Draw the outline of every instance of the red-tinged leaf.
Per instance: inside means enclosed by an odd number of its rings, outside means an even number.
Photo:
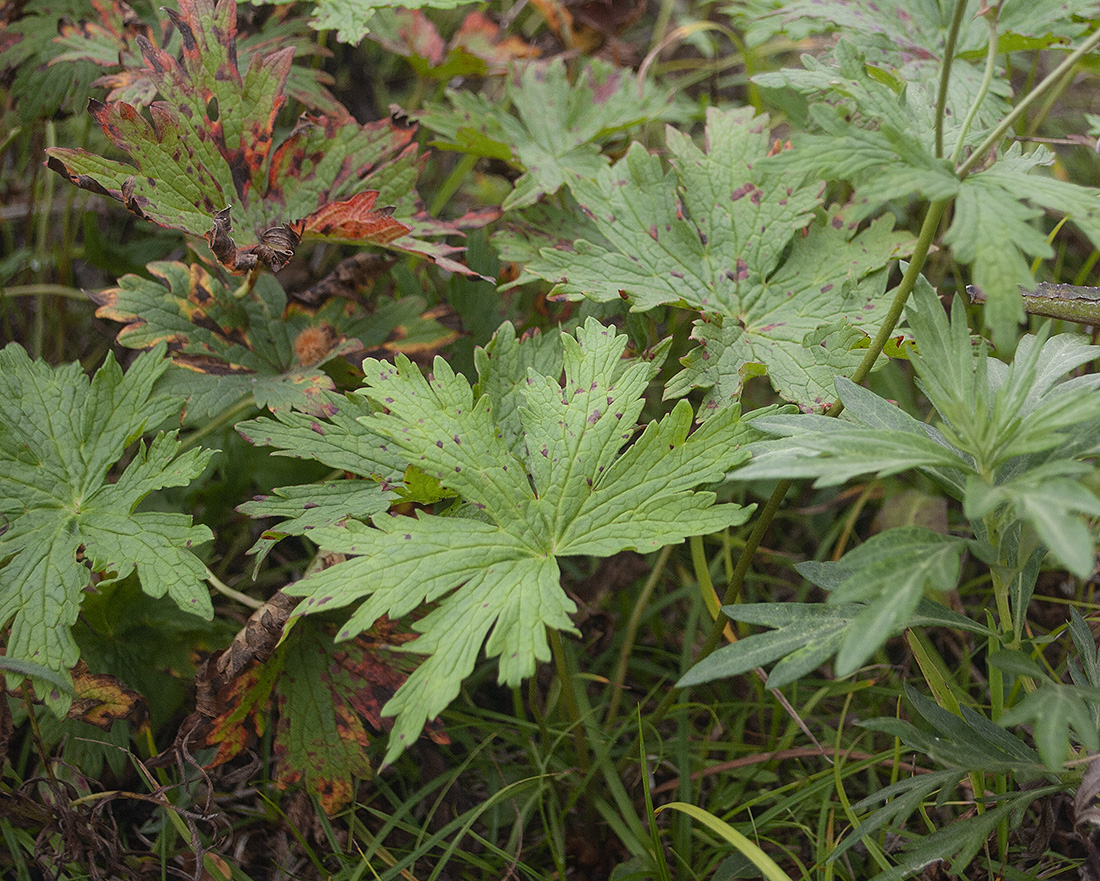
[[[104,730],[110,730],[116,721],[124,719],[136,720],[145,713],[145,700],[139,693],[125,686],[114,676],[91,673],[84,661],[79,661],[72,672],[73,685],[76,695],[68,712],[68,718],[84,722]]]
[[[263,731],[275,700],[279,713],[273,749],[278,761],[276,781],[282,789],[300,781],[317,797],[328,814],[335,813],[352,799],[354,778],[370,776],[371,768],[365,752],[370,743],[363,719],[376,731],[384,729],[380,709],[407,677],[408,656],[389,650],[413,638],[413,634],[399,632],[387,618],[354,642],[334,646],[329,631],[321,625],[295,626],[279,644],[285,623],[298,600],[278,593],[254,613],[227,649],[209,658],[197,673],[197,711],[185,720],[178,733],[175,750],[218,747],[207,768],[224,764],[256,741]],[[438,725],[428,733],[438,742],[448,742]]]
[[[513,61],[538,57],[542,54],[540,49],[525,42],[517,35],[503,35],[499,26],[480,11],[473,11],[466,16],[462,24],[451,40],[452,51],[460,50],[485,62],[489,72],[504,72]]]
[[[205,239],[219,262],[238,275],[264,264],[276,272],[293,256],[303,236],[384,245],[438,259],[438,246],[414,240],[392,244],[404,234],[424,228],[414,184],[420,169],[413,140],[416,128],[397,118],[360,126],[341,108],[328,115],[303,115],[286,139],[276,147],[274,121],[286,102],[285,93],[295,47],[254,53],[243,75],[237,63],[236,6],[233,0],[180,0],[180,11],[166,10],[179,37],[179,58],[139,33],[134,39],[141,52],[141,73],[160,97],[149,105],[151,121],[127,101],[93,102],[89,108],[110,142],[131,156],[134,166],[64,147],[47,150],[49,166],[82,188],[116,199],[140,218]],[[432,233],[458,233],[458,226],[434,223]],[[455,261],[445,262],[447,268],[473,274]],[[380,195],[386,201],[369,211]]]
[[[93,85],[110,89],[107,101],[122,101],[147,106],[156,96],[158,86],[141,64],[141,51],[136,39],[140,35],[153,45],[161,45],[172,55],[178,54],[180,47],[179,33],[171,26],[159,29],[168,33],[158,33],[137,15],[124,0],[89,0],[96,13],[93,18],[63,19],[57,25],[58,36],[52,40],[61,51],[50,60],[50,65],[80,61],[89,61],[112,72],[100,77]],[[279,20],[273,16],[265,22],[260,32],[243,37],[238,34],[238,55],[241,66],[246,69],[253,54],[268,54],[278,48],[294,47],[297,58],[332,54],[312,41],[308,27],[299,19]],[[325,87],[334,81],[329,75],[311,66],[299,64],[291,68],[286,84],[287,94],[307,106],[322,109],[327,113],[346,116],[346,111]]]
[[[259,277],[247,296],[240,297],[199,263],[189,266],[176,262],[156,262],[148,265],[153,279],[128,274],[119,280],[119,286],[88,294],[99,305],[96,316],[124,323],[117,340],[129,348],[143,349],[165,340],[173,363],[187,369],[185,377],[169,374],[173,392],[188,398],[187,410],[190,417],[219,412],[251,395],[257,406],[275,410],[293,409],[318,416],[330,412],[321,394],[334,388],[332,380],[322,368],[330,360],[395,341],[399,350],[404,338],[413,338],[417,347],[425,343],[441,346],[455,338],[455,332],[424,312],[424,301],[416,297],[392,300],[380,295],[366,304],[336,296],[337,285],[320,292],[318,307],[289,302],[279,282],[269,274]]]
[[[353,241],[368,239],[380,243],[386,243],[410,232],[412,228],[392,218],[392,209],[373,210],[378,194],[372,190],[357,194],[350,199],[326,204],[306,217],[302,227],[305,235],[312,234],[331,239]]]
[[[371,21],[371,31],[367,36],[391,51],[406,57],[418,74],[444,81],[460,76],[481,76],[504,73],[513,61],[538,57],[541,51],[514,35],[505,36],[498,25],[481,12],[469,12],[449,42],[445,41],[429,18],[420,9],[378,9]]]

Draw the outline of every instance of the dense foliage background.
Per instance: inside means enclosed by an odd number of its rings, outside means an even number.
[[[929,879],[1100,879],[1100,652],[1093,632],[1100,411],[1095,274],[1100,235],[1095,95],[1100,4],[1046,0],[888,2],[552,0],[391,7],[367,0],[268,5],[186,0],[164,6],[119,0],[4,0],[0,5],[0,473],[0,834],[0,873],[14,878]]]

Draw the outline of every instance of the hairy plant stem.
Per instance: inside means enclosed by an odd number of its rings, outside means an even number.
[[[991,11],[985,16],[989,33],[989,43],[982,82],[959,131],[956,141],[956,145],[951,158],[952,165],[957,165],[964,149],[966,137],[982,103],[987,95],[994,77],[998,37],[996,11]],[[943,112],[941,104],[937,109],[937,125],[942,127]]]
[[[561,689],[561,700],[569,720],[579,769],[583,777],[588,775],[590,764],[590,756],[582,719],[581,719],[574,690],[574,679],[571,674],[559,630],[548,628],[549,640]]]
[[[943,156],[943,132],[946,103],[951,71],[958,34],[961,27],[966,8],[968,4],[967,0],[956,0],[954,13],[947,32],[941,72],[936,101],[935,138],[935,154],[938,158]]]

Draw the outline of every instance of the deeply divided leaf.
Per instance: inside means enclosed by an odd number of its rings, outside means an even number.
[[[448,517],[419,512],[416,517],[379,515],[370,527],[350,521],[345,529],[316,529],[312,535],[326,547],[352,558],[298,583],[288,590],[304,598],[295,616],[360,603],[338,638],[351,639],[383,615],[397,618],[428,602],[435,606],[413,626],[422,635],[407,649],[428,656],[385,710],[396,719],[386,759],[392,759],[417,737],[427,719],[437,716],[457,694],[483,645],[489,657],[499,657],[499,681],[514,686],[550,656],[545,629],[574,630],[569,615],[576,609],[559,584],[558,556],[583,554],[606,556],[628,549],[649,550],[745,521],[751,509],[716,502],[715,495],[695,488],[718,479],[743,456],[740,445],[755,435],[731,407],[689,435],[693,414],[686,401],[636,435],[643,393],[660,364],[622,358],[626,338],[590,319],[575,335],[562,335],[562,348],[554,363],[517,354],[526,344],[506,330],[479,360],[483,381],[477,396],[466,379],[437,358],[427,378],[403,356],[395,364],[366,360],[364,393],[383,408],[366,418],[364,423],[417,468],[460,496],[464,503]],[[513,375],[514,396],[500,396],[503,386],[487,381],[497,362],[526,367],[526,376]],[[506,429],[497,412],[508,414]]]
[[[0,559],[8,560],[0,571],[0,625],[12,624],[5,650],[8,658],[31,662],[63,674],[76,663],[79,651],[70,631],[93,573],[100,573],[108,584],[136,572],[144,591],[155,598],[167,595],[182,609],[210,619],[213,610],[204,584],[205,566],[189,549],[212,538],[209,530],[182,514],[134,510],[149,493],[165,487],[182,486],[201,473],[212,453],[196,449],[179,456],[175,435],[158,435],[150,444],[140,444],[133,460],[114,480],[108,475],[137,437],[178,412],[178,401],[152,393],[154,383],[167,367],[163,345],[138,357],[124,375],[111,356],[90,382],[76,363],[54,368],[30,359],[21,347],[13,343],[0,352],[0,511],[7,527],[0,537]],[[46,692],[47,703],[61,714],[67,709],[72,696],[54,689]]]
[[[852,371],[862,358],[861,343],[877,328],[885,307],[886,266],[907,250],[910,237],[893,232],[888,218],[862,230],[839,209],[819,215],[821,184],[770,169],[764,160],[769,151],[767,119],[746,108],[727,112],[711,109],[707,115],[707,146],[700,150],[688,136],[669,128],[666,137],[674,168],[666,172],[660,160],[635,143],[619,163],[572,183],[574,196],[605,241],[581,240],[537,252],[526,272],[553,282],[558,296],[613,301],[626,298],[634,311],[671,303],[703,313],[692,334],[698,345],[684,360],[685,369],[666,386],[666,396],[680,397],[697,388],[707,388],[706,407],[713,410],[736,399],[746,377],[766,372],[779,394],[805,409],[820,408],[831,400],[833,376]]]
[[[180,60],[139,34],[144,76],[161,98],[149,105],[151,119],[127,101],[91,102],[90,111],[110,141],[132,158],[133,166],[72,148],[50,148],[48,165],[78,186],[122,202],[131,213],[158,224],[204,238],[221,264],[237,274],[264,264],[276,271],[290,260],[304,236],[335,242],[364,242],[394,247],[429,256],[454,270],[461,266],[445,255],[455,249],[416,240],[417,229],[434,233],[458,231],[452,226],[420,217],[414,185],[418,173],[414,128],[395,118],[360,126],[341,107],[335,114],[303,115],[290,132],[278,140],[275,129],[294,52],[293,46],[253,55],[246,71],[238,69],[236,43],[236,2],[228,0],[181,0],[179,12],[167,10],[181,38]]]

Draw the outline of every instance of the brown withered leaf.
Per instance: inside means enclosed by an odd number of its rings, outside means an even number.
[[[417,234],[442,235],[459,233],[459,226],[425,217],[414,187],[421,166],[414,141],[415,127],[396,117],[360,126],[342,108],[335,114],[303,114],[287,137],[276,146],[274,124],[286,101],[285,90],[295,47],[255,53],[243,75],[237,63],[235,0],[180,0],[180,11],[165,10],[180,38],[180,59],[139,33],[134,39],[141,51],[141,74],[160,97],[148,106],[152,121],[127,101],[90,102],[89,111],[112,143],[131,157],[133,166],[77,149],[50,148],[46,164],[81,188],[115,199],[140,218],[205,239],[222,265],[239,275],[264,265],[276,271],[288,262],[302,238],[381,245],[425,256],[454,271],[473,273],[449,256],[456,248],[417,239]],[[389,205],[374,207],[380,190],[386,190]]]
[[[217,747],[208,769],[226,763],[253,744],[264,731],[274,706],[279,710],[273,745],[278,764],[275,780],[282,789],[299,782],[318,797],[324,810],[331,814],[345,806],[353,796],[354,780],[372,774],[366,751],[370,743],[367,727],[380,732],[388,726],[379,712],[407,677],[409,657],[391,650],[415,637],[385,619],[354,641],[334,645],[331,628],[321,625],[294,626],[280,645],[283,628],[298,600],[278,593],[252,615],[227,649],[209,658],[198,670],[196,711],[181,724],[174,749],[190,756],[197,749]],[[439,742],[448,742],[439,726],[428,732]]]
[[[81,659],[72,671],[73,684],[76,695],[68,712],[68,718],[84,722],[104,730],[110,730],[116,721],[124,719],[136,722],[142,718],[146,712],[145,699],[140,693],[123,685],[116,677],[105,674],[93,674]]]

